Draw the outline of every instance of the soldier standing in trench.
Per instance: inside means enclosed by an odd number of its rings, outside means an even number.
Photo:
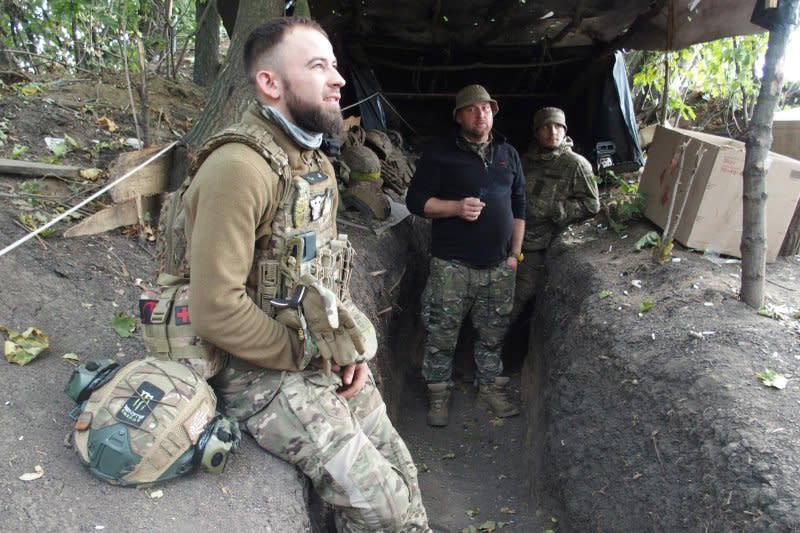
[[[508,327],[513,301],[515,271],[522,257],[521,248],[525,222],[524,178],[518,153],[501,135],[492,130],[494,116],[499,110],[497,103],[481,85],[470,85],[457,92],[453,114],[459,130],[430,146],[421,158],[407,193],[407,205],[413,214],[432,219],[432,255],[429,278],[423,294],[423,320],[427,333],[422,372],[427,385],[430,405],[426,420],[430,426],[445,426],[448,422],[454,351],[463,319],[470,314],[478,335],[474,357],[477,369],[478,403],[501,417],[517,416],[520,410],[508,400],[506,393],[507,377],[502,377],[501,346]]]
[[[521,158],[526,180],[526,215],[525,232],[522,248],[525,259],[517,269],[515,297],[511,320],[514,325],[521,316],[524,320],[530,316],[535,297],[542,292],[545,275],[545,257],[552,240],[558,232],[569,224],[583,220],[597,214],[600,208],[598,190],[590,163],[582,156],[572,151],[573,141],[566,135],[567,129],[564,111],[555,107],[545,107],[535,113],[533,122],[534,140],[529,149]]]
[[[349,272],[336,279],[325,273],[320,257],[335,258],[350,246],[336,231],[337,188],[332,166],[320,149],[324,132],[333,135],[341,129],[340,90],[346,81],[339,75],[332,47],[323,29],[309,18],[289,17],[272,19],[251,32],[244,49],[245,69],[253,84],[256,100],[243,115],[244,132],[257,133],[280,172],[247,142],[226,142],[208,154],[184,195],[191,290],[190,305],[195,330],[205,340],[231,354],[230,363],[212,382],[229,415],[235,417],[262,448],[299,467],[311,480],[320,497],[335,508],[338,530],[350,532],[430,532],[412,457],[386,414],[386,408],[365,360],[375,354],[364,347],[375,341],[371,325],[360,334],[345,318],[362,316],[336,281],[349,279]],[[295,308],[267,308],[261,291],[278,289],[277,298],[284,299],[288,280],[308,286],[302,306],[307,328]],[[299,280],[291,280],[291,265],[315,265]],[[268,283],[270,267],[279,265],[280,283]],[[324,302],[333,302],[340,324],[329,323],[331,314]],[[307,280],[310,271],[323,274],[317,279]]]

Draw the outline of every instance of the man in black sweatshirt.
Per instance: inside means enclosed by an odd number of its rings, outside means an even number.
[[[520,411],[508,401],[505,388],[509,378],[500,376],[503,369],[500,354],[513,303],[515,270],[523,257],[521,251],[525,222],[524,176],[518,152],[499,134],[492,131],[493,118],[500,108],[483,86],[471,84],[457,93],[453,116],[459,131],[429,146],[418,165],[407,194],[407,206],[412,213],[432,220],[432,254],[429,279],[423,295],[423,320],[428,334],[423,362],[422,373],[428,387],[430,406],[427,419],[430,426],[447,425],[452,376],[453,354],[462,321],[469,314],[478,333],[474,358],[477,366],[478,402],[499,417],[516,416]]]

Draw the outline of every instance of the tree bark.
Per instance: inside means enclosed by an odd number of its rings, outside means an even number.
[[[204,109],[192,128],[183,139],[182,146],[175,150],[173,167],[170,178],[170,190],[176,189],[185,177],[188,161],[193,151],[210,135],[223,127],[236,121],[253,98],[252,87],[243,67],[242,57],[245,41],[254,28],[269,18],[284,15],[284,0],[240,0],[237,14],[234,33],[223,65],[212,87]]]
[[[766,262],[766,203],[767,195],[765,177],[766,172],[765,163],[772,140],[772,122],[783,83],[783,64],[787,44],[796,16],[799,0],[782,0],[784,12],[795,15],[771,27],[765,61],[763,77],[752,119],[747,130],[745,143],[746,149],[743,177],[743,230],[741,243],[742,263],[742,282],[740,292],[740,298],[751,307],[759,308],[763,305]]]
[[[200,86],[207,87],[211,86],[219,68],[218,52],[219,46],[219,18],[216,7],[216,0],[208,0],[204,2],[197,0],[196,5],[196,12],[197,30],[195,40],[195,47],[193,77],[193,81]]]

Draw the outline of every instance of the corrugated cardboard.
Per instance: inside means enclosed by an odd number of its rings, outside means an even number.
[[[797,108],[776,113],[774,119],[772,128],[773,134],[773,141],[771,150],[777,153],[796,159],[800,160],[800,108]]]
[[[744,143],[726,138],[686,130],[658,127],[648,154],[639,189],[646,198],[645,216],[663,229],[667,219],[671,196],[675,194],[673,220],[680,210],[682,202],[687,201],[674,237],[677,241],[687,247],[741,257],[740,246],[742,231],[742,177],[745,155]],[[771,152],[767,161],[768,170],[766,175],[767,201],[767,261],[772,262],[776,259],[800,196],[800,161]],[[678,157],[680,143],[689,140],[685,155],[682,182],[675,192],[674,187],[679,164]],[[697,160],[699,148],[706,149],[687,197],[686,182]]]

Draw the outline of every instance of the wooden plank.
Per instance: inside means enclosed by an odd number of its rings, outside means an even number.
[[[139,223],[139,216],[137,212],[137,202],[134,197],[126,202],[115,204],[87,217],[64,232],[64,237],[72,237],[90,235],[104,232],[125,225],[131,225]]]
[[[49,164],[29,161],[22,161],[0,158],[0,174],[10,174],[24,176],[35,176],[40,177],[55,176],[71,178],[79,178],[80,167]]]
[[[167,190],[172,162],[172,150],[171,150],[130,176],[109,191],[111,198],[116,202],[123,202],[141,196],[151,196]],[[151,157],[163,148],[163,146],[157,146],[133,152],[126,152],[119,155],[109,168],[109,182],[116,180]]]

